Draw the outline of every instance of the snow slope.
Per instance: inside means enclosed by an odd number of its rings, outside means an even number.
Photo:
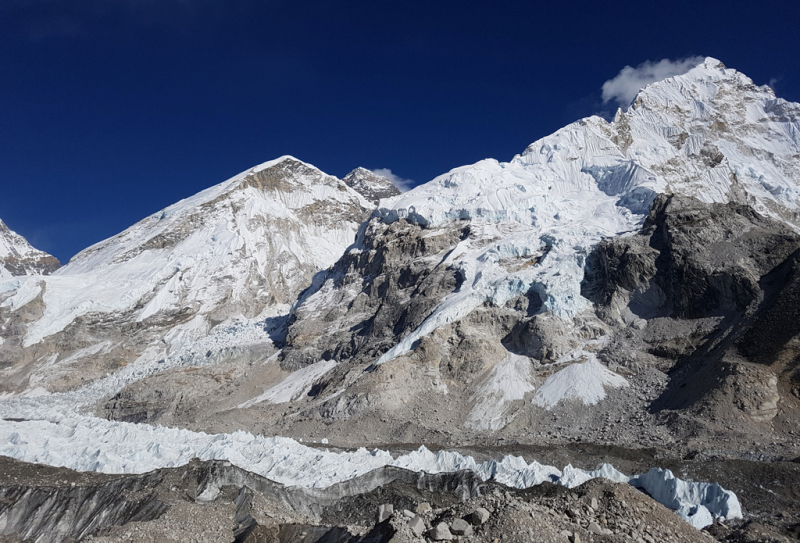
[[[616,374],[601,364],[593,354],[585,352],[587,360],[583,362],[576,362],[550,376],[536,392],[533,398],[533,403],[547,409],[551,408],[563,400],[578,399],[585,405],[595,405],[605,397],[605,388],[619,388],[629,386],[627,380],[621,376]]]
[[[515,401],[523,400],[527,394],[535,390],[534,380],[531,374],[531,367],[530,360],[526,357],[510,353],[494,366],[485,380],[478,387],[475,394],[475,403],[468,416],[465,425],[470,428],[490,430],[498,430],[510,422],[516,413],[509,409],[509,404]]]
[[[383,201],[377,213],[386,223],[402,219],[425,226],[435,226],[461,219],[471,219],[476,234],[462,241],[449,257],[447,263],[459,267],[466,279],[460,290],[448,296],[419,327],[377,360],[381,364],[410,351],[422,336],[463,317],[486,301],[501,306],[508,300],[534,289],[543,301],[543,310],[568,320],[591,305],[579,294],[585,257],[599,240],[635,230],[642,222],[656,193],[691,195],[705,202],[740,202],[750,204],[758,211],[800,229],[800,105],[777,98],[769,87],[756,87],[748,77],[710,58],[687,73],[649,85],[641,91],[628,111],[618,111],[612,123],[593,116],[576,122],[530,145],[522,154],[505,163],[490,159],[456,169],[397,197]],[[504,258],[540,257],[537,265],[511,272],[503,267]]]

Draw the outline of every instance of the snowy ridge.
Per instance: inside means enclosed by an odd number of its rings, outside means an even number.
[[[386,223],[402,219],[425,226],[435,226],[461,219],[469,219],[482,230],[461,243],[449,260],[467,277],[461,290],[447,297],[420,326],[376,362],[380,364],[408,352],[419,339],[440,327],[463,317],[484,302],[502,303],[533,288],[541,297],[544,310],[569,320],[590,305],[579,293],[585,256],[601,239],[638,229],[656,194],[664,192],[692,196],[708,203],[738,201],[752,205],[756,210],[800,230],[800,106],[777,98],[770,88],[755,86],[749,78],[709,57],[688,73],[646,86],[626,113],[620,110],[611,124],[596,116],[580,120],[536,142],[506,164],[490,159],[455,169],[382,204],[376,213]],[[541,254],[548,249],[538,264],[513,273],[503,268],[502,259],[511,256],[521,258]]]
[[[714,518],[725,520],[743,517],[736,495],[715,484],[689,482],[676,479],[669,471],[654,469],[644,475],[628,477],[607,464],[592,472],[567,466],[563,471],[533,461],[529,464],[521,457],[506,456],[501,460],[478,463],[471,457],[450,451],[434,453],[422,446],[414,452],[394,458],[386,451],[361,448],[350,452],[334,452],[307,447],[289,438],[255,436],[246,432],[210,435],[186,430],[109,421],[97,418],[76,416],[17,422],[0,420],[0,454],[24,461],[106,473],[142,473],[158,468],[184,465],[193,458],[227,460],[239,467],[286,485],[311,488],[324,487],[359,476],[384,466],[392,466],[431,473],[471,470],[484,480],[492,480],[517,488],[525,488],[548,481],[572,488],[592,478],[603,477],[618,482],[628,482],[644,489],[656,499],[700,529]],[[15,416],[0,407],[0,416]]]

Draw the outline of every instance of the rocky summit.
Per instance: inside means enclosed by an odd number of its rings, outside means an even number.
[[[387,179],[358,167],[341,180],[290,156],[267,162],[165,209],[79,254],[63,267],[0,225],[0,324],[0,454],[9,458],[0,477],[0,533],[11,540],[394,541],[790,541],[799,534],[800,424],[800,106],[709,57],[686,73],[648,85],[611,120],[589,116],[535,142],[506,163],[489,159],[453,170],[402,194]]]

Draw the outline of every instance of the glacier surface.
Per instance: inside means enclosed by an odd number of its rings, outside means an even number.
[[[435,473],[471,470],[484,480],[492,480],[517,488],[526,488],[547,481],[573,488],[592,478],[601,477],[614,481],[630,483],[645,490],[659,502],[677,511],[679,515],[700,529],[713,517],[722,520],[741,518],[741,507],[735,494],[715,484],[688,482],[676,478],[667,470],[654,469],[643,475],[628,477],[606,463],[597,470],[588,471],[568,466],[562,470],[534,462],[528,463],[521,457],[507,456],[499,461],[476,462],[472,457],[451,451],[432,452],[423,446],[411,453],[394,457],[388,451],[360,448],[354,451],[335,451],[309,447],[289,438],[257,436],[241,431],[230,434],[208,434],[181,429],[110,421],[93,417],[56,415],[45,419],[17,421],[0,420],[0,454],[24,461],[106,473],[142,473],[158,468],[184,465],[194,458],[205,460],[227,460],[239,467],[286,485],[313,488],[330,486],[384,466],[394,466],[416,471]],[[0,401],[0,416],[11,417]]]

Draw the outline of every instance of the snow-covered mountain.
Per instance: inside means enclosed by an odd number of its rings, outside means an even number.
[[[10,229],[0,219],[0,280],[9,278],[13,276],[32,275],[47,275],[59,268],[60,264],[56,258],[31,246],[26,239]]]
[[[750,205],[758,212],[800,230],[800,106],[777,98],[769,87],[756,87],[749,78],[709,57],[705,62],[683,75],[652,84],[641,91],[628,111],[619,111],[611,124],[596,116],[578,121],[534,143],[508,163],[487,160],[454,170],[387,203],[377,211],[386,224],[400,219],[432,229],[461,220],[471,220],[473,236],[461,242],[448,257],[464,276],[464,286],[442,303],[420,327],[378,360],[379,364],[409,350],[412,344],[441,325],[459,319],[486,301],[499,305],[534,288],[546,311],[568,319],[590,305],[580,293],[585,257],[597,241],[639,228],[657,193],[690,196],[706,203],[733,202]],[[540,264],[517,271],[508,269],[508,259],[541,258]]]
[[[56,389],[70,388],[84,379],[118,369],[145,353],[148,359],[165,357],[174,345],[186,343],[205,336],[214,325],[234,319],[255,319],[285,314],[299,292],[311,284],[313,275],[334,263],[353,240],[358,227],[371,211],[372,203],[338,179],[291,157],[282,157],[250,169],[218,185],[160,211],[115,236],[86,249],[53,275],[18,278],[2,287],[8,295],[1,305],[6,322],[14,324],[15,332],[0,348],[0,356],[10,363],[3,386],[13,388],[35,384]],[[19,320],[25,312],[25,326]],[[25,382],[35,372],[33,382]]]
[[[425,378],[405,381],[409,394],[447,394],[452,386],[465,387],[464,419],[457,424],[479,431],[503,428],[513,421],[519,401],[549,410],[564,400],[601,401],[607,391],[627,387],[630,382],[598,361],[597,354],[609,345],[617,324],[644,326],[643,311],[620,308],[599,318],[584,281],[590,258],[601,241],[638,232],[657,195],[695,198],[703,204],[726,203],[748,206],[791,232],[800,229],[798,180],[800,176],[799,106],[777,98],[769,87],[757,87],[744,75],[710,58],[687,73],[649,85],[610,123],[599,117],[584,118],[538,141],[507,163],[489,160],[456,169],[402,195],[385,179],[359,167],[341,181],[289,156],[265,163],[146,219],[117,236],[86,249],[53,276],[24,278],[7,284],[2,308],[7,322],[18,322],[1,350],[9,389],[67,390],[127,366],[150,368],[140,378],[169,368],[242,358],[241,345],[254,345],[245,360],[265,359],[279,348],[280,371],[265,379],[259,395],[240,389],[219,409],[293,401],[315,383],[347,392],[371,379],[349,370],[363,364],[373,369],[402,358],[416,368],[426,356]],[[315,394],[302,401],[335,402],[322,410],[335,418],[342,409],[350,415],[369,404],[350,391],[338,397]],[[137,406],[137,395],[154,390],[152,384],[128,393]],[[137,370],[125,367],[126,383],[137,380]],[[638,298],[659,304],[659,295],[646,292]],[[374,201],[381,202],[370,221],[364,222]],[[279,391],[266,386],[286,377]],[[286,315],[292,305],[290,321],[274,318]],[[502,382],[517,383],[512,392]],[[125,411],[124,400],[112,408]],[[122,323],[133,331],[120,334]]]
[[[667,369],[702,345],[709,333],[732,334],[729,322],[763,298],[764,277],[793,254],[800,225],[800,106],[777,98],[769,87],[758,87],[744,75],[709,58],[687,73],[646,86],[627,111],[618,111],[612,123],[598,117],[582,119],[534,143],[507,163],[489,160],[456,169],[395,198],[383,202],[357,242],[318,285],[296,304],[280,357],[283,370],[314,373],[307,388],[299,387],[293,399],[330,420],[367,419],[398,422],[385,439],[428,439],[436,424],[398,435],[406,421],[419,419],[418,412],[432,405],[455,410],[443,418],[449,425],[483,432],[503,429],[516,438],[545,421],[540,412],[581,403],[589,405],[626,395],[640,367]],[[641,266],[636,281],[628,281],[607,309],[592,296],[587,283],[601,241],[630,238],[643,246],[625,247],[627,266]],[[759,404],[774,417],[775,381],[759,373]],[[673,300],[673,286],[683,281],[704,310],[693,312]],[[635,383],[635,387],[662,388],[666,375],[660,370],[650,376],[661,383]],[[680,235],[693,221],[706,227]],[[746,415],[758,419],[762,410],[754,406]],[[354,366],[377,370],[366,374],[353,371]],[[656,198],[668,198],[651,211]]]
[[[337,445],[431,442],[438,445],[557,444],[574,441],[669,450],[680,458],[711,449],[714,455],[753,458],[747,444],[758,441],[760,458],[794,458],[800,451],[794,431],[800,421],[800,394],[796,364],[800,340],[800,107],[781,98],[711,57],[685,74],[649,85],[610,122],[598,117],[584,118],[534,143],[507,163],[489,159],[453,170],[402,195],[385,179],[359,167],[341,181],[289,156],[267,162],[147,218],[118,235],[85,250],[55,274],[4,278],[0,285],[0,390],[12,397],[0,400],[0,414],[14,457],[133,472],[145,457],[148,467],[184,462],[190,455],[227,459],[268,474],[281,473],[284,464],[249,444],[257,433],[327,441]],[[75,428],[91,428],[90,445],[77,441]],[[167,430],[128,423],[158,423],[178,428]],[[63,436],[63,454],[51,451]]]

